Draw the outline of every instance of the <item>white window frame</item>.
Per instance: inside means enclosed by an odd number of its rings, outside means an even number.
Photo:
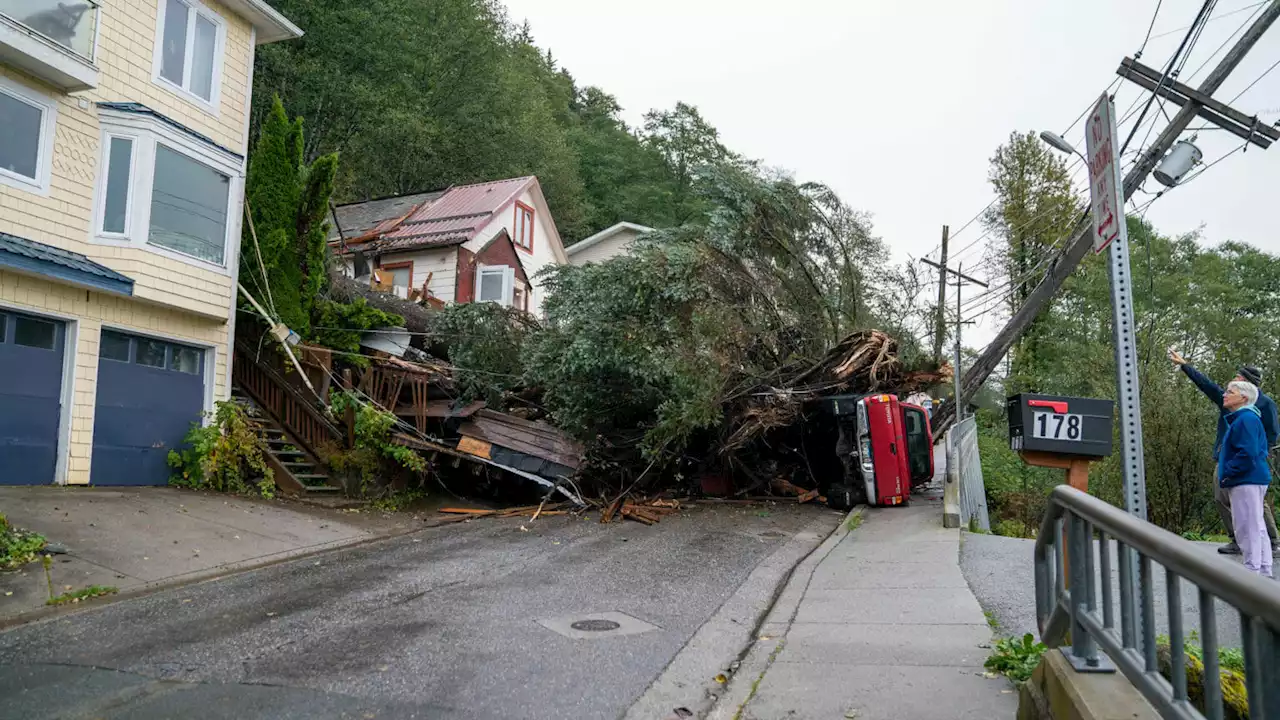
[[[134,248],[232,277],[236,267],[244,182],[242,159],[202,142],[151,116],[102,109],[100,119],[101,132],[100,167],[95,187],[94,214],[89,243]],[[156,245],[148,243],[157,142],[179,154],[229,177],[227,219],[223,250],[223,262],[219,264]],[[108,165],[111,137],[133,139],[132,161],[126,206],[126,233],[103,233]]]
[[[50,194],[52,159],[54,149],[57,114],[57,103],[54,99],[0,75],[0,93],[37,108],[42,114],[38,144],[36,173],[34,178],[26,176],[0,168],[0,183],[46,197]]]
[[[183,80],[181,85],[161,76],[165,22],[168,0],[157,0],[157,17],[153,64],[153,83],[185,98],[214,116],[218,115],[225,51],[226,24],[220,15],[196,0],[177,0],[191,10],[186,35]],[[200,15],[216,26],[214,49],[211,97],[208,101],[190,89],[194,54],[196,19]]]
[[[503,271],[503,298],[497,303],[506,307],[511,307],[513,302],[515,271],[513,267],[500,265],[478,265],[476,271],[475,302],[494,302],[481,300],[482,277],[486,271]]]

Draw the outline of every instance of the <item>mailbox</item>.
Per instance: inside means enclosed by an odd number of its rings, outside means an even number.
[[[1007,407],[1011,448],[1016,451],[1044,452],[1059,455],[1099,458],[1109,456],[1112,451],[1112,435],[1113,401],[1109,400],[1023,393],[1007,398]]]

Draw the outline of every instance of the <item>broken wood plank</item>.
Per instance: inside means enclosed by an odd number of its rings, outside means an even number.
[[[624,499],[624,495],[619,495],[616,499],[609,504],[602,512],[601,516],[600,523],[606,524],[612,521],[615,515],[619,510],[622,505]]]
[[[639,511],[633,506],[624,506],[621,511],[622,517],[639,522],[646,525],[653,525],[657,523],[658,519],[652,516],[643,513]]]
[[[819,496],[818,490],[814,489],[803,494],[797,498],[797,502],[803,504],[811,501],[815,499]]]
[[[491,460],[492,445],[488,442],[464,435],[458,442],[457,449],[461,452]]]
[[[481,516],[498,514],[503,511],[497,510],[493,510],[466,508],[441,508],[437,512],[448,514],[460,514]]]

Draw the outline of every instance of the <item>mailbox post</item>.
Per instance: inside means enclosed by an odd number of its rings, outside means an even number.
[[[1025,463],[1033,466],[1066,469],[1068,485],[1087,492],[1089,463],[1112,454],[1112,421],[1114,402],[1108,400],[1023,393],[1008,398],[1007,405],[1011,448],[1019,453]]]
[[[1108,400],[1023,393],[1007,398],[1011,446],[1028,465],[1064,469],[1071,487],[1087,492],[1089,464],[1112,453],[1112,422],[1114,403]],[[1074,619],[1071,632],[1073,639],[1072,649],[1061,648],[1064,656],[1078,672],[1114,672],[1114,665],[1096,652],[1093,641]],[[1074,549],[1064,536],[1062,560],[1064,582],[1068,588],[1078,583],[1085,584],[1083,573],[1092,573],[1092,537],[1084,537]],[[1073,574],[1070,561],[1072,553],[1084,553],[1085,561]],[[1073,602],[1087,602],[1073,595]],[[1069,535],[1064,524],[1063,535]]]

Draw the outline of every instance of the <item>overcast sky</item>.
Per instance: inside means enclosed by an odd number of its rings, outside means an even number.
[[[506,0],[513,21],[529,20],[537,44],[547,50],[583,84],[597,85],[616,96],[633,126],[650,108],[669,108],[679,100],[696,105],[734,151],[793,172],[799,180],[830,184],[849,205],[872,214],[875,229],[900,261],[935,250],[943,224],[950,224],[961,262],[977,263],[984,241],[979,223],[955,233],[993,199],[986,177],[990,155],[1014,130],[1063,130],[1113,82],[1120,59],[1139,50],[1156,6],[1155,0],[949,1],[792,0],[766,3],[755,0]],[[1166,235],[1202,229],[1207,243],[1238,239],[1279,254],[1280,150],[1236,152],[1195,180],[1154,202],[1146,216]],[[1258,9],[1256,0],[1220,0],[1180,79],[1197,86],[1214,64],[1191,76]],[[1201,5],[1201,0],[1164,0],[1142,62],[1162,69]],[[1261,41],[1216,96],[1229,101],[1280,58],[1279,25]],[[1279,67],[1234,102],[1236,109],[1280,121],[1280,71]],[[1232,135],[1204,131],[1198,142],[1208,163],[1241,145]],[[1117,109],[1122,115],[1143,92],[1127,82],[1118,86]],[[999,327],[989,316],[972,338],[981,341]],[[1067,136],[1083,150],[1082,124]]]

